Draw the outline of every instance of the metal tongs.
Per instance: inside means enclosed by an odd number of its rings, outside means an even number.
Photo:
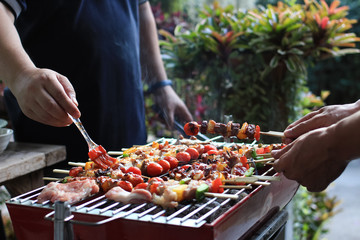
[[[108,155],[106,151],[102,146],[97,144],[92,140],[88,134],[79,118],[77,119],[74,118],[70,115],[69,115],[83,136],[87,143],[89,148],[89,152],[88,154],[91,160],[97,164],[102,168],[105,169],[113,165],[116,161],[117,160]]]
[[[82,123],[79,118],[76,119],[69,114],[69,116],[73,121],[76,126],[79,130],[83,136],[87,143],[89,148],[89,152],[100,146],[94,142],[90,137],[84,127]]]

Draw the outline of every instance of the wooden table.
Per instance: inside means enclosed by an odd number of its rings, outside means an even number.
[[[0,185],[4,184],[11,194],[12,195],[17,195],[24,191],[30,191],[36,187],[43,186],[43,168],[53,165],[66,159],[66,150],[65,146],[55,145],[41,144],[10,142],[6,150],[0,154]],[[16,188],[24,190],[15,191],[11,189],[10,185],[14,185]]]

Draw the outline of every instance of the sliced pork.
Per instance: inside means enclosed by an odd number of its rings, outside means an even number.
[[[42,191],[36,200],[40,203],[42,203],[49,200],[54,203],[56,201],[61,201],[65,202],[66,201],[71,204],[81,200],[91,195],[99,192],[99,188],[95,181],[90,179],[84,179],[86,180],[74,181],[67,183],[50,182]]]
[[[131,203],[138,204],[140,203],[151,202],[152,197],[150,192],[144,189],[135,189],[130,192],[129,192],[125,190],[120,187],[114,187],[108,191],[105,195],[105,197],[111,200],[112,200],[126,204]]]

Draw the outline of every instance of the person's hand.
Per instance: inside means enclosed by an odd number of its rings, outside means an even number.
[[[283,173],[285,177],[296,181],[300,184],[306,187],[310,191],[322,191],[343,172],[348,163],[343,148],[337,145],[337,140],[334,136],[329,134],[329,128],[320,128],[304,134],[299,137],[294,141],[281,150],[272,151],[272,155],[276,160],[274,164],[274,169],[279,172]]]
[[[300,136],[312,130],[323,127],[327,127],[333,124],[354,113],[359,110],[359,106],[358,106],[360,102],[356,102],[356,103],[340,105],[333,105],[324,107],[316,111],[310,113],[298,120],[291,124],[285,129],[284,134],[285,136],[284,143],[288,144]]]
[[[30,118],[41,123],[57,127],[66,126],[72,123],[71,119],[68,115],[68,113],[75,118],[80,118],[80,112],[77,107],[77,103],[73,87],[67,78],[58,73],[48,69],[31,68],[25,70],[19,74],[9,87],[16,98],[20,107],[25,115]]]
[[[185,122],[189,122],[192,121],[192,117],[188,109],[184,103],[175,92],[171,86],[165,86],[165,87],[158,89],[154,94],[154,99],[156,106],[157,104],[162,111],[163,109],[165,121],[168,127],[171,128],[173,127],[174,119],[175,115],[180,119]]]

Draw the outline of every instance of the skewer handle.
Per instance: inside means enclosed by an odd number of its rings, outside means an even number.
[[[273,131],[269,131],[267,132],[260,132],[260,134],[271,136],[275,137],[284,138],[284,134],[283,132]]]
[[[207,192],[206,191],[205,196],[209,197],[224,198],[231,199],[235,200],[238,199],[239,196],[234,194],[230,194],[216,193]]]
[[[55,173],[58,173],[69,174],[70,171],[69,170],[57,169],[53,169],[54,174]]]

